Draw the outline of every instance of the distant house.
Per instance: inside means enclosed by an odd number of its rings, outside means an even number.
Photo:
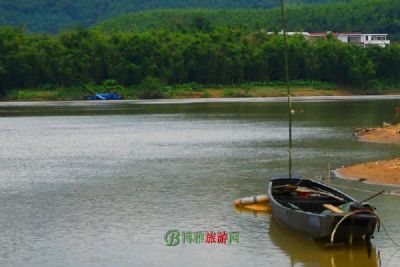
[[[360,32],[354,32],[350,33],[337,33],[337,38],[341,41],[345,43],[355,43],[360,45],[364,47],[372,45],[376,45],[381,47],[385,47],[390,44],[390,40],[387,39],[388,34],[364,34]]]
[[[329,35],[333,36],[339,40],[344,43],[353,43],[365,47],[373,45],[384,47],[388,46],[390,44],[390,40],[387,40],[388,34],[373,33],[369,34],[364,34],[361,32],[356,32],[342,33],[327,31],[329,32],[287,32],[286,34],[290,36],[295,35],[302,35],[305,39],[310,40],[325,39]],[[270,35],[272,34],[277,34],[273,32],[266,33]],[[282,35],[282,32],[277,33]]]

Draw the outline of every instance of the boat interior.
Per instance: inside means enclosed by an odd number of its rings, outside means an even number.
[[[308,180],[301,180],[305,182],[295,183],[291,181],[288,183],[274,184],[272,188],[272,193],[275,200],[285,207],[306,212],[321,213],[329,210],[335,213],[344,213],[338,206],[354,201],[344,195],[318,184],[308,182]]]

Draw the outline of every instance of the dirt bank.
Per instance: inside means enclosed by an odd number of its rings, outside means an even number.
[[[336,172],[337,175],[342,178],[364,181],[369,183],[382,184],[400,184],[400,158],[389,160],[385,160],[377,161],[355,165],[338,169]]]
[[[354,134],[355,135],[361,140],[364,141],[383,143],[393,143],[400,144],[400,124],[395,125],[385,124],[385,122],[383,127],[367,128],[361,129],[357,129]]]
[[[382,160],[345,167],[336,170],[336,174],[341,178],[358,180],[378,184],[400,184],[400,158],[396,158],[391,160]],[[381,143],[400,144],[400,124],[392,125],[384,123],[383,127],[359,129],[354,133],[360,140],[364,141]]]

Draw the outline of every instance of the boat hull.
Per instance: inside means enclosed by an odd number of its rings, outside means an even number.
[[[333,213],[325,214],[322,212],[314,212],[295,209],[284,205],[274,196],[273,187],[276,185],[290,184],[295,185],[301,180],[308,184],[337,196],[348,202],[356,202],[353,198],[335,189],[311,180],[294,178],[290,179],[286,178],[280,178],[278,179],[272,179],[269,184],[268,192],[270,199],[270,205],[272,209],[272,216],[275,221],[291,231],[311,239],[323,239],[330,240],[333,231],[338,224],[348,213],[338,214]],[[334,242],[339,242],[362,239],[368,239],[372,237],[377,223],[377,218],[374,214],[368,213],[351,215],[343,220],[337,228],[334,237]],[[324,205],[323,201],[314,204],[312,199],[301,199],[301,206],[314,205]],[[298,199],[293,201],[292,205],[300,203]]]

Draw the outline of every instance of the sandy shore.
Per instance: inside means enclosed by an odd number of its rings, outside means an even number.
[[[341,168],[336,171],[337,176],[346,179],[352,179],[367,182],[369,183],[382,184],[400,185],[400,158],[395,158],[395,159],[370,162]],[[394,125],[386,124],[382,127],[359,129],[354,133],[360,140],[364,141],[382,143],[388,143],[398,145],[400,145],[400,124]]]
[[[363,129],[359,129],[354,133],[360,140],[365,141],[383,143],[391,143],[400,144],[400,124],[395,125],[391,125],[387,124],[383,127],[367,128]]]
[[[357,180],[370,183],[379,184],[387,184],[394,185],[400,184],[400,158],[389,160],[385,160],[377,161],[350,166],[341,168],[336,171],[337,176],[346,179],[350,179]]]

